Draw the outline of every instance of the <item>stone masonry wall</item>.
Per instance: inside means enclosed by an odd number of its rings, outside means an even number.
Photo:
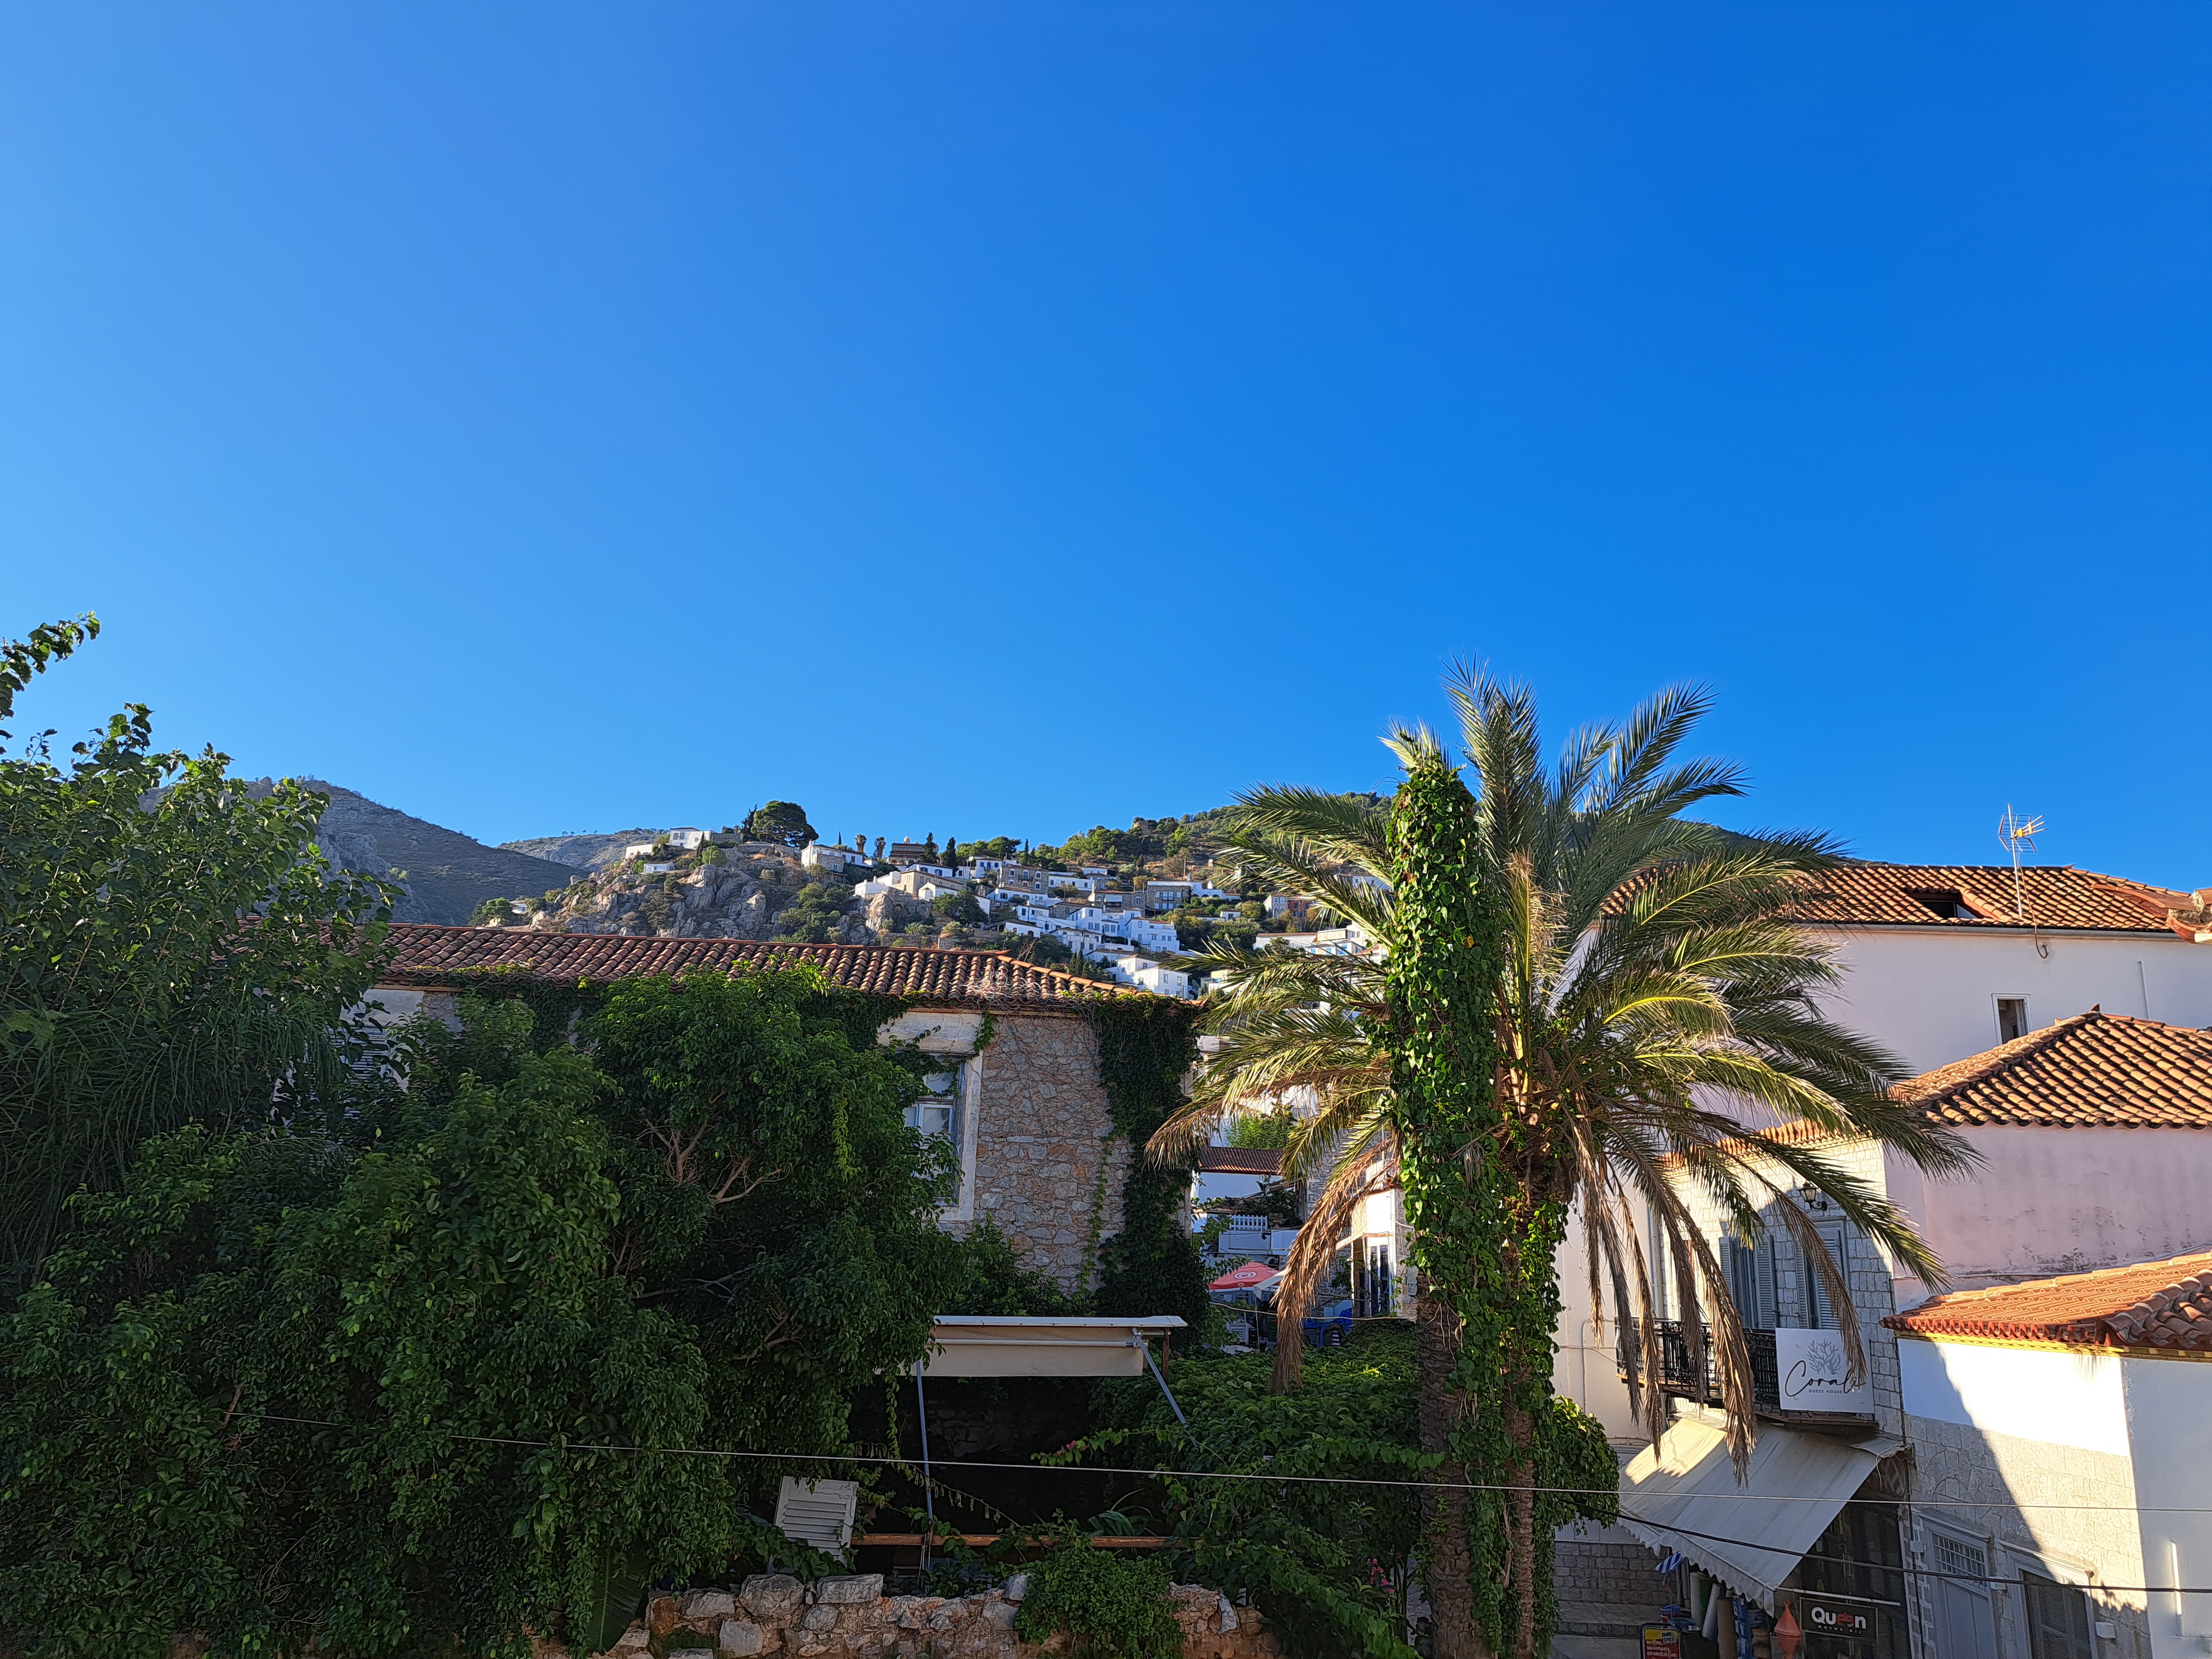
[[[1646,1617],[1656,1616],[1659,1607],[1672,1593],[1656,1571],[1660,1557],[1632,1536],[1621,1542],[1616,1537],[1582,1538],[1565,1528],[1555,1542],[1554,1590],[1560,1603],[1583,1603],[1637,1608]]]
[[[1096,1034],[1086,1017],[1070,1015],[1000,1015],[992,1041],[980,1057],[981,1080],[975,1185],[976,1215],[989,1218],[1036,1267],[1071,1290],[1083,1288],[1096,1202],[1099,1206],[1098,1237],[1112,1237],[1121,1226],[1121,1183],[1128,1165],[1129,1148],[1107,1143],[1112,1127],[1099,1072]],[[1107,1164],[1103,1194],[1098,1182],[1102,1155]]]
[[[755,1576],[733,1591],[703,1588],[651,1602],[644,1622],[632,1626],[611,1653],[617,1659],[1027,1659],[1067,1651],[1071,1644],[1064,1633],[1035,1644],[1018,1641],[1013,1628],[1028,1579],[1018,1573],[1001,1589],[964,1597],[884,1596],[880,1574],[823,1578],[809,1589],[790,1576]],[[1280,1659],[1279,1650],[1254,1610],[1233,1607],[1215,1590],[1177,1584],[1170,1591],[1186,1659]],[[543,1643],[538,1659],[566,1659],[565,1650]]]
[[[2003,1582],[1992,1588],[1991,1606],[2000,1654],[2024,1655],[2032,1651],[2026,1613],[2015,1581],[2022,1570],[2063,1578],[2069,1568],[2083,1571],[2112,1585],[2145,1583],[2133,1468],[2128,1458],[1914,1415],[1905,1419],[1912,1460],[1912,1524],[1922,1568],[1940,1567],[1930,1531],[1937,1528],[1985,1553],[1990,1574]],[[2116,1638],[2095,1643],[2100,1659],[2151,1659],[2148,1599],[2141,1590],[2089,1588],[2093,1619],[2112,1622]],[[1938,1579],[1916,1576],[1909,1591],[1916,1651],[1932,1652]]]

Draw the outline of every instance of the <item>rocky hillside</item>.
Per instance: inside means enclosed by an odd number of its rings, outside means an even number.
[[[574,834],[531,838],[501,843],[501,849],[594,872],[603,870],[619,860],[624,847],[653,839],[657,832],[643,827],[604,834]]]
[[[570,866],[482,843],[466,836],[382,805],[353,791],[321,781],[305,778],[301,781],[329,799],[316,838],[326,857],[341,867],[401,879],[406,891],[394,908],[397,921],[455,925],[465,924],[484,899],[562,888],[574,880],[578,872]]]
[[[895,890],[861,899],[848,884],[803,866],[796,850],[776,843],[750,842],[673,856],[670,870],[647,874],[635,861],[623,861],[576,880],[557,894],[524,900],[507,924],[568,932],[689,938],[794,939],[813,942],[944,944],[997,949],[1007,943],[995,927],[965,927],[938,914],[933,906]]]

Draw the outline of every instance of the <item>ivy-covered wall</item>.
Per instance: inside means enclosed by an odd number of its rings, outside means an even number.
[[[1099,1075],[1105,1087],[1114,1137],[1131,1152],[1121,1179],[1121,1230],[1102,1245],[1096,1306],[1101,1315],[1180,1315],[1196,1334],[1211,1312],[1205,1272],[1182,1211],[1196,1164],[1194,1155],[1167,1166],[1154,1163],[1142,1154],[1146,1142],[1184,1098],[1184,1081],[1196,1061],[1196,1009],[1190,1005],[1157,998],[1100,997],[1091,1002],[1091,1024],[1097,1034]]]

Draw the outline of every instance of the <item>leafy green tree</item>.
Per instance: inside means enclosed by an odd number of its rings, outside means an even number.
[[[1468,1026],[1487,1021],[1502,1049],[1486,1105],[1470,1067],[1455,1067],[1464,1099],[1407,1101],[1405,1066],[1415,1050],[1389,967],[1376,959],[1245,953],[1215,945],[1207,955],[1231,979],[1208,1019],[1224,1047],[1154,1146],[1176,1156],[1230,1116],[1310,1091],[1319,1107],[1292,1134],[1286,1169],[1327,1181],[1286,1267],[1278,1305],[1302,1309],[1325,1276],[1353,1203],[1395,1184],[1436,1203],[1460,1238],[1448,1252],[1492,1264],[1477,1289],[1444,1285],[1466,1329],[1421,1310],[1445,1349],[1424,1365],[1425,1413],[1478,1481],[1512,1486],[1530,1464],[1548,1393],[1558,1291],[1553,1263],[1571,1213],[1580,1214],[1596,1281],[1638,1340],[1628,1347],[1631,1393],[1655,1437],[1662,1425],[1647,1249],[1666,1255],[1686,1304],[1713,1310],[1712,1350],[1736,1456],[1748,1457],[1754,1420],[1747,1343],[1721,1265],[1669,1176],[1687,1168],[1743,1237],[1754,1237],[1763,1209],[1792,1231],[1828,1286],[1853,1365],[1865,1362],[1847,1288],[1784,1188],[1811,1184],[1914,1273],[1940,1284],[1942,1267],[1906,1218],[1836,1157],[1837,1146],[1869,1140],[1938,1176],[1968,1168],[1966,1148],[1888,1097],[1903,1068],[1891,1054],[1814,1012],[1840,973],[1832,952],[1792,918],[1838,854],[1820,836],[1731,836],[1680,816],[1696,804],[1742,790],[1733,769],[1678,754],[1707,702],[1696,690],[1665,691],[1619,724],[1586,729],[1547,768],[1532,695],[1468,672],[1456,677],[1472,838],[1455,866],[1495,933],[1486,996],[1462,1005]],[[1430,851],[1392,841],[1410,799],[1437,811],[1441,750],[1423,733],[1398,733],[1399,757],[1428,781],[1388,808],[1292,787],[1253,792],[1227,842],[1247,872],[1358,924],[1395,959],[1416,931],[1401,911],[1411,887],[1448,910]],[[1549,1534],[1525,1497],[1480,1522],[1480,1601],[1453,1570],[1431,1580],[1439,1659],[1473,1650],[1453,1604],[1480,1615],[1490,1646],[1522,1659],[1543,1650],[1551,1612]],[[1277,1350],[1276,1386],[1295,1387],[1303,1356],[1295,1343]],[[1469,1174],[1471,1204],[1451,1190],[1455,1168]],[[1692,1365],[1705,1365],[1700,1326],[1691,1324]]]
[[[1160,1477],[1161,1529],[1182,1540],[1169,1560],[1176,1577],[1251,1595],[1293,1659],[1332,1659],[1347,1653],[1410,1659],[1405,1632],[1408,1582],[1398,1565],[1413,1556],[1423,1530],[1422,1477],[1438,1460],[1420,1449],[1418,1344],[1405,1326],[1365,1327],[1342,1348],[1316,1353],[1297,1393],[1273,1394],[1265,1356],[1185,1357],[1176,1364],[1175,1391],[1188,1422],[1180,1425],[1152,1385],[1110,1383],[1101,1389],[1101,1429],[1065,1454],[1066,1462],[1091,1460],[1185,1472]],[[1568,1402],[1557,1402],[1543,1426],[1541,1485],[1558,1489],[1610,1489],[1616,1466],[1601,1426]],[[1616,1506],[1605,1497],[1547,1498],[1544,1517],[1554,1527],[1580,1519],[1609,1524]],[[1206,1472],[1298,1478],[1270,1481],[1204,1480]]]
[[[964,892],[955,894],[943,894],[933,902],[932,908],[936,915],[965,927],[978,927],[988,923],[988,916],[973,895]]]
[[[1051,1316],[1079,1314],[1086,1311],[1079,1299],[1066,1293],[1050,1277],[1027,1265],[1020,1253],[988,1215],[976,1223],[961,1241],[958,1286],[948,1295],[943,1312],[995,1316]]]
[[[776,938],[798,942],[819,943],[835,940],[842,928],[844,905],[851,900],[852,890],[848,885],[830,879],[803,884],[776,919]]]
[[[482,927],[507,921],[513,915],[513,902],[504,898],[493,897],[480,901],[471,914],[471,921],[473,926]]]
[[[609,1563],[633,1555],[675,1571],[726,1556],[735,1542],[731,1478],[711,1460],[560,1451],[535,1442],[696,1446],[708,1437],[708,1370],[698,1343],[670,1312],[642,1306],[606,1262],[620,1203],[592,1101],[601,1085],[581,1056],[561,1052],[496,1088],[467,1078],[446,1107],[411,1113],[378,1151],[346,1158],[320,1136],[177,1131],[145,1146],[119,1194],[99,1199],[4,1333],[11,1392],[0,1411],[0,1549],[12,1566],[0,1584],[0,1624],[21,1630],[33,1653],[75,1651],[92,1642],[157,1655],[176,1632],[200,1629],[225,1653],[333,1649],[362,1653],[529,1652],[526,1631],[586,1627]]]
[[[568,1030],[560,1010],[465,998],[463,1031],[410,1021],[387,1058],[406,1081],[313,1128],[174,1132],[142,1150],[120,1194],[94,1199],[40,1283],[0,1328],[0,1621],[43,1656],[104,1644],[158,1653],[177,1631],[204,1629],[221,1652],[527,1653],[530,1631],[603,1648],[630,1615],[648,1576],[718,1572],[799,1550],[746,1517],[769,1508],[778,1474],[821,1467],[617,1449],[679,1447],[827,1453],[844,1450],[848,1399],[925,1350],[930,1315],[963,1277],[959,1248],[933,1224],[953,1179],[945,1152],[904,1124],[924,1061],[873,1043],[886,1006],[801,972],[621,986],[586,1023],[593,1053],[540,1043]]]
[[[77,1189],[113,1190],[143,1139],[189,1122],[228,1123],[284,1115],[301,1100],[346,1079],[350,1014],[372,984],[394,889],[371,878],[328,868],[313,842],[325,799],[289,780],[258,795],[227,774],[228,757],[153,750],[149,710],[131,703],[56,764],[43,732],[0,760],[0,1273],[21,1286],[55,1238],[64,1200]],[[95,619],[40,627],[27,641],[0,641],[0,720],[34,676],[98,634]]]
[[[921,1357],[930,1318],[960,1273],[957,1245],[937,1228],[937,1213],[957,1188],[951,1148],[906,1125],[903,1109],[920,1095],[920,1058],[878,1050],[872,1032],[892,1009],[881,1000],[836,993],[810,967],[784,974],[638,981],[622,987],[585,1028],[596,1061],[615,1085],[603,1109],[616,1139],[625,1216],[616,1238],[617,1265],[636,1277],[641,1295],[679,1312],[696,1328],[709,1362],[716,1429],[750,1443],[824,1453],[841,1448],[846,1395],[876,1373]]]
[[[777,843],[800,848],[819,839],[802,808],[795,803],[773,799],[750,812],[743,827],[743,837],[750,841]]]
[[[1239,1116],[1228,1125],[1225,1145],[1232,1147],[1252,1149],[1286,1149],[1294,1121],[1287,1109],[1271,1112],[1252,1112]]]

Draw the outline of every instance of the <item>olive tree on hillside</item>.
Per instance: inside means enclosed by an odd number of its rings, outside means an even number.
[[[742,836],[748,841],[772,842],[800,848],[819,839],[802,808],[795,803],[772,799],[749,813],[742,828]]]

